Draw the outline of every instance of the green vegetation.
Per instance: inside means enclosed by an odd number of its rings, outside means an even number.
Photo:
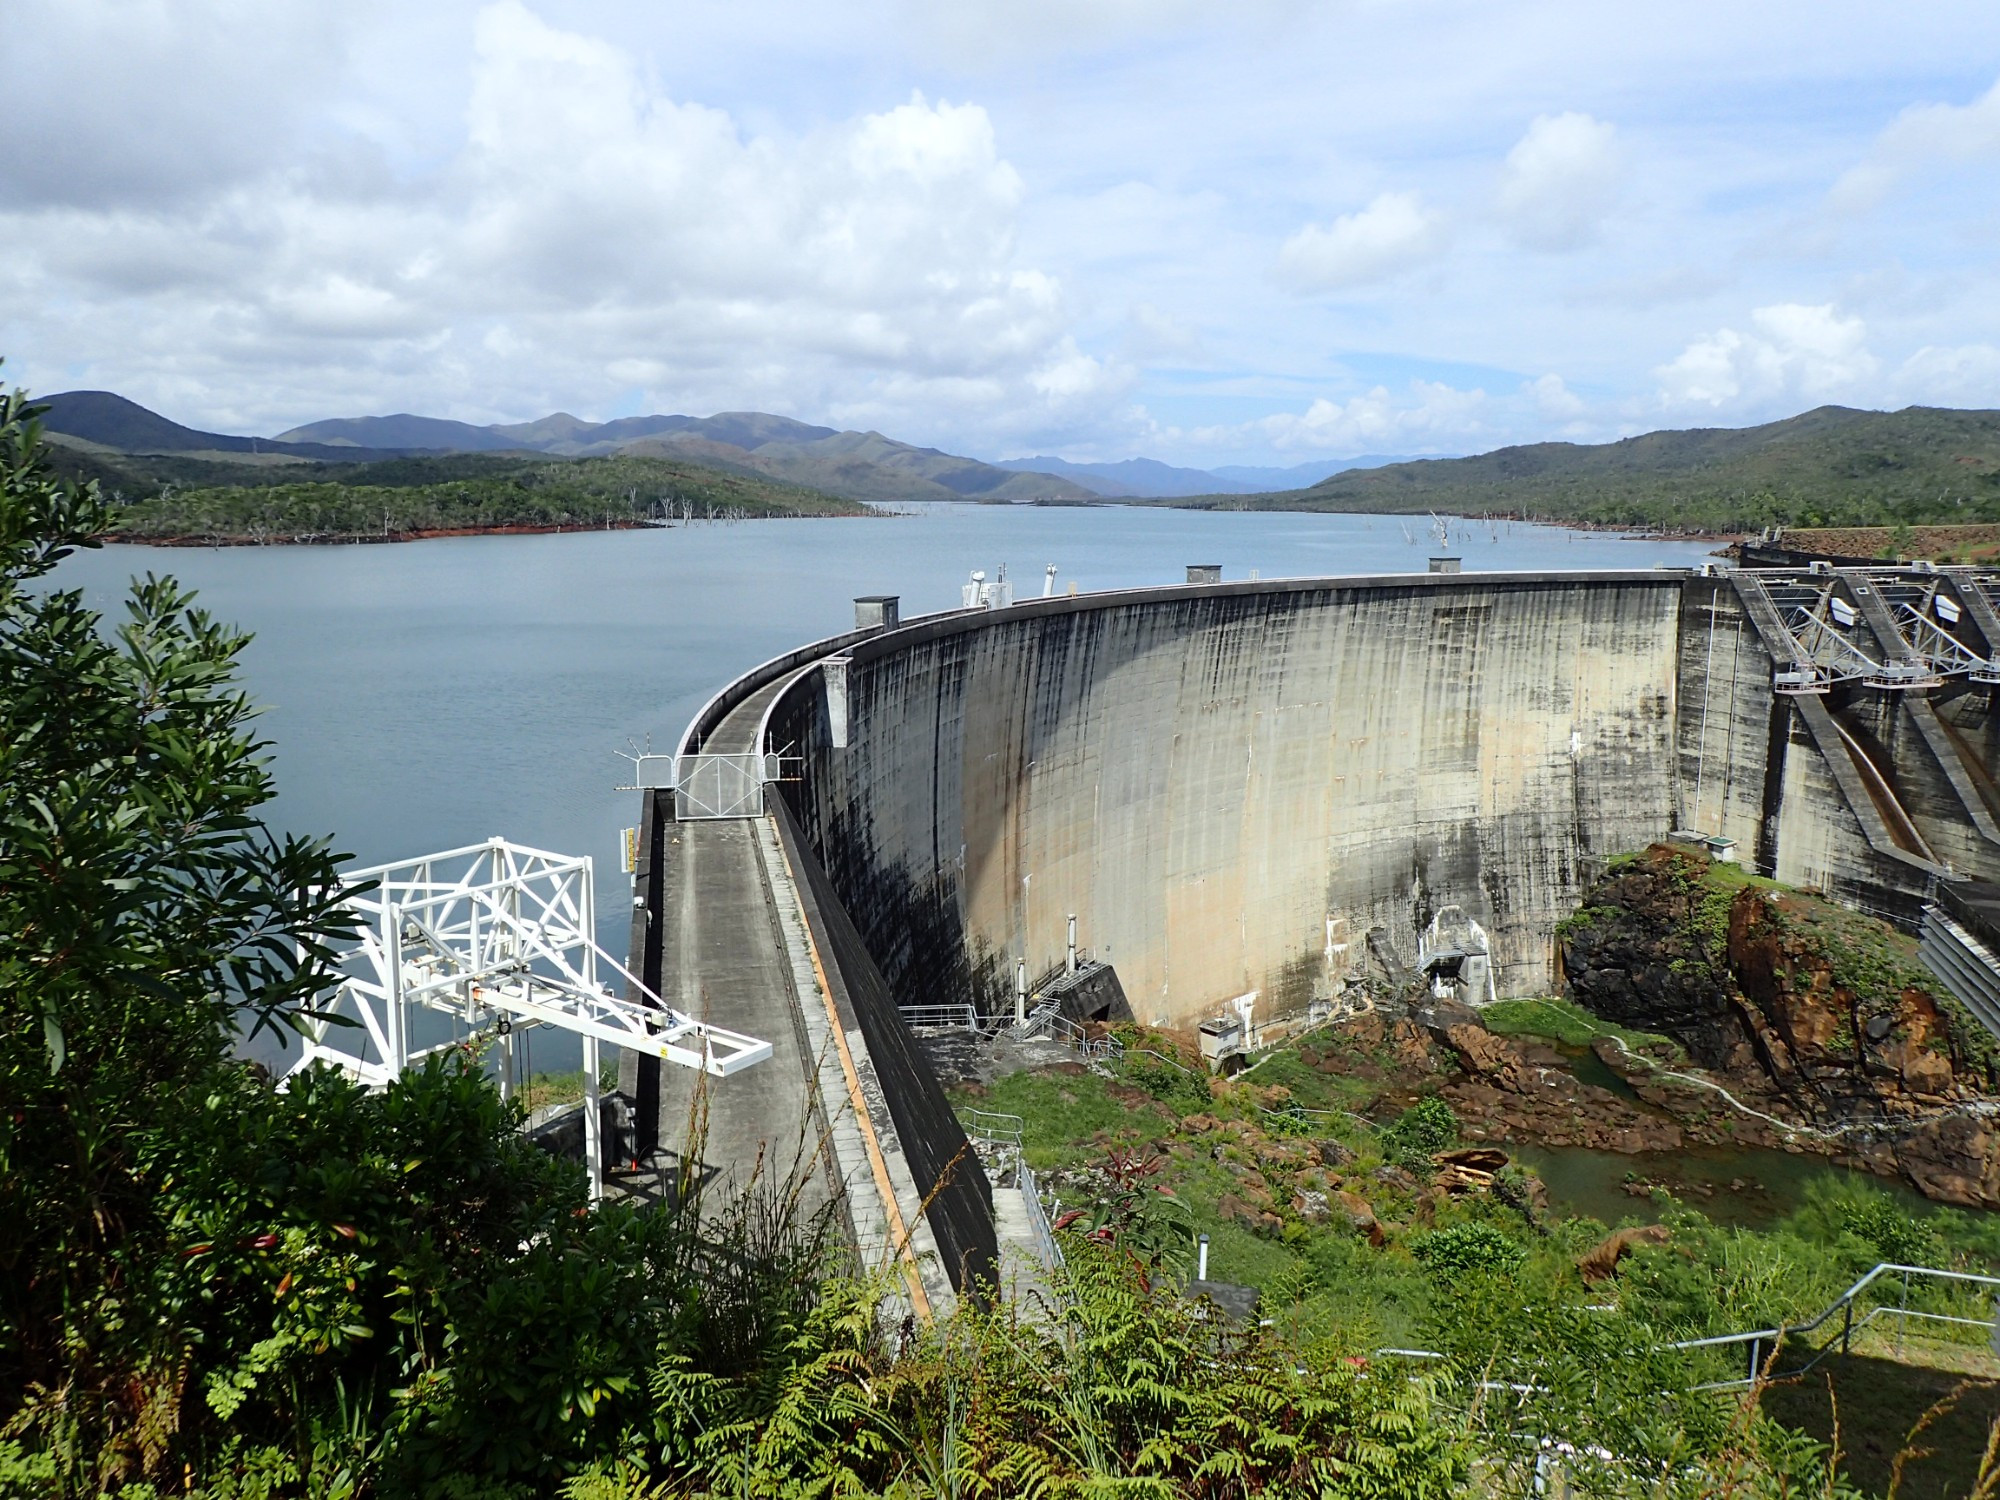
[[[1545,1453],[1582,1451],[1569,1492],[1657,1497],[1841,1495],[1826,1448],[1738,1400],[1689,1389],[1713,1362],[1660,1349],[1661,1336],[1794,1316],[1905,1229],[1861,1199],[1819,1199],[1780,1235],[1732,1235],[1676,1210],[1671,1244],[1641,1247],[1614,1286],[1583,1291],[1572,1264],[1603,1226],[1557,1222],[1500,1193],[1444,1194],[1419,1177],[1421,1148],[1450,1138],[1450,1110],[1419,1101],[1384,1133],[1340,1113],[1342,1042],[1322,1035],[1279,1070],[1301,1086],[1208,1080],[1133,1052],[1127,1078],[1081,1073],[1005,1082],[987,1101],[1046,1099],[1029,1118],[1031,1149],[1095,1184],[1044,1306],[1022,1313],[965,1306],[934,1329],[903,1323],[780,1182],[740,1200],[587,1207],[581,1171],[526,1144],[473,1050],[448,1050],[375,1095],[324,1069],[298,1075],[283,1093],[232,1054],[238,1026],[296,1026],[324,990],[338,858],[324,843],[277,837],[260,820],[274,788],[233,671],[244,644],[168,580],[139,581],[115,631],[48,575],[117,520],[102,495],[54,479],[14,396],[0,401],[0,1340],[0,1496],[291,1500],[884,1496],[898,1499],[1529,1496]],[[1233,1327],[1179,1293],[1173,1267],[1193,1229],[1214,1225],[1217,1274],[1260,1284],[1265,1322]],[[1926,1222],[1942,1255],[1991,1260],[2000,1249],[1987,1225],[1941,1213]],[[1412,1362],[1380,1351],[1387,1342],[1423,1343],[1441,1358]],[[1334,1178],[1371,1194],[1357,1209]]]
[[[1546,1389],[1505,1415],[1480,1407],[1468,1438],[1488,1462],[1499,1421],[1517,1435],[1543,1421],[1594,1434],[1616,1453],[1680,1451],[1722,1492],[1699,1454],[1729,1445],[1725,1407],[1685,1403],[1673,1392],[1734,1373],[1741,1349],[1707,1357],[1663,1352],[1659,1344],[1805,1320],[1832,1303],[1860,1274],[1886,1258],[1990,1272],[2000,1261],[2000,1218],[1942,1209],[1914,1216],[1894,1197],[1861,1181],[1831,1174],[1809,1185],[1804,1206],[1762,1230],[1723,1227],[1663,1193],[1633,1202],[1626,1224],[1664,1223],[1666,1244],[1639,1243],[1609,1281],[1586,1287],[1576,1263],[1618,1225],[1557,1216],[1537,1206],[1531,1175],[1508,1166],[1485,1192],[1446,1193],[1433,1188],[1429,1152],[1454,1146],[1455,1121],[1441,1100],[1425,1096],[1380,1128],[1324,1104],[1352,1098],[1358,1070],[1386,1068],[1391,1057],[1342,1043],[1338,1027],[1273,1054],[1251,1073],[1213,1084],[1208,1105],[1190,1113],[1133,1082],[1133,1053],[1101,1073],[1016,1073],[969,1094],[979,1107],[1023,1114],[1030,1162],[1099,1237],[1118,1248],[1119,1183],[1139,1165],[1187,1211],[1186,1232],[1211,1236],[1211,1275],[1262,1289],[1260,1312],[1292,1346],[1319,1360],[1374,1359],[1384,1346],[1444,1352],[1447,1367]],[[1869,1494],[1888,1494],[1888,1464],[1927,1402],[1909,1410],[1868,1383],[1843,1396],[1843,1449],[1867,1443]],[[1765,1405],[1787,1414],[1791,1429],[1759,1429],[1757,1473],[1813,1453],[1807,1432],[1829,1442],[1834,1427],[1782,1390]],[[1904,1493],[1968,1494],[1979,1449],[1962,1447],[1908,1463]],[[1919,1288],[1911,1303],[1927,1311],[1985,1317],[1987,1297]],[[1855,1375],[1892,1348],[1894,1324],[1879,1324],[1856,1344]],[[1945,1361],[1976,1357],[1984,1341],[1968,1330],[1932,1345]],[[1253,1080],[1300,1078],[1316,1105],[1308,1109],[1286,1087]],[[1548,1035],[1567,1033],[1578,1013],[1557,1003]],[[1169,1052],[1168,1039],[1128,1030],[1126,1037]],[[1597,1476],[1604,1493],[1623,1493],[1613,1476]],[[1303,1060],[1309,1055],[1338,1065],[1331,1075]],[[1804,1493],[1828,1493],[1818,1470]],[[1150,1268],[1155,1258],[1136,1241],[1132,1250]],[[1525,1016],[1546,1003],[1519,1002]]]
[[[867,513],[859,504],[778,482],[713,470],[675,460],[619,457],[570,460],[463,455],[432,459],[403,459],[323,471],[323,477],[291,478],[288,471],[258,471],[256,483],[184,490],[165,484],[121,514],[115,533],[122,539],[269,541],[362,539],[499,527],[560,528],[606,527],[672,520]]]
[[[1308,489],[1258,497],[1211,496],[1184,503],[1203,507],[1525,516],[1545,520],[1697,531],[1757,530],[1767,526],[1903,526],[1932,521],[1969,522],[2000,519],[2000,412],[1912,408],[1888,414],[1826,406],[1790,419],[1753,428],[1664,431],[1597,446],[1551,443],[1509,448],[1471,458],[1403,463],[1338,474]]]
[[[1682,1049],[1670,1037],[1619,1026],[1593,1015],[1575,1002],[1554,997],[1534,997],[1498,1001],[1482,1010],[1481,1019],[1490,1031],[1503,1036],[1524,1036],[1544,1038],[1569,1047],[1586,1047],[1601,1037],[1620,1039],[1630,1051],[1664,1051],[1677,1057]]]

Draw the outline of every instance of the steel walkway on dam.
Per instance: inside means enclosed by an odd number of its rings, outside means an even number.
[[[657,975],[657,990],[666,1004],[773,1043],[769,1061],[723,1081],[631,1060],[625,1091],[653,1110],[652,1132],[640,1121],[641,1144],[658,1147],[670,1174],[688,1174],[725,1198],[751,1191],[767,1204],[788,1203],[801,1217],[827,1210],[868,1269],[897,1266],[903,1283],[896,1304],[924,1316],[943,1310],[955,1298],[954,1280],[925,1213],[926,1200],[899,1136],[877,1063],[829,952],[836,940],[807,883],[795,875],[796,850],[772,814],[684,820],[676,816],[671,792],[650,796],[633,956],[635,971]],[[795,674],[785,674],[748,696],[716,721],[703,740],[704,753],[729,756],[753,750],[762,714]]]

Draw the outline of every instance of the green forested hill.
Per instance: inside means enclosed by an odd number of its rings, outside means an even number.
[[[2000,518],[2000,412],[1911,407],[1891,414],[1829,406],[1753,428],[1658,431],[1604,445],[1549,443],[1506,448],[1470,458],[1411,462],[1340,473],[1308,489],[1251,496],[1210,496],[1183,503],[1208,507],[1380,512],[1511,513],[1551,519],[1696,530],[1741,530],[1771,525],[1859,525]]]
[[[609,526],[667,520],[866,514],[868,507],[810,489],[666,459],[635,457],[567,459],[461,454],[393,459],[360,465],[289,465],[275,470],[225,464],[192,473],[196,487],[179,487],[171,477],[154,474],[140,482],[141,499],[119,518],[116,534],[126,540],[282,541],[362,539],[465,530]]]

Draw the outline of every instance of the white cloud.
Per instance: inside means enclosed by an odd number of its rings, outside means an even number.
[[[1809,305],[1790,303],[1757,308],[1752,314],[1753,333],[1724,328],[1691,343],[1675,360],[1657,370],[1662,400],[1671,407],[1740,405],[1752,409],[1785,399],[1817,403],[1855,394],[1878,372],[1879,362],[1868,348],[1866,327],[1860,318],[1840,315],[1831,304]]]
[[[1528,384],[1522,389],[1538,413],[1545,417],[1561,420],[1574,419],[1586,410],[1584,401],[1574,394],[1560,375],[1549,372]]]
[[[1988,343],[1952,347],[1926,346],[1909,355],[1896,370],[1893,386],[1897,399],[1907,403],[1988,408],[2000,406],[2000,348]]]
[[[475,416],[526,416],[643,391],[648,405],[677,409],[761,405],[807,413],[868,412],[905,430],[983,406],[1059,424],[1101,408],[1130,378],[1077,348],[1061,283],[1016,259],[1014,227],[1024,188],[982,107],[923,98],[797,136],[749,134],[728,112],[667,97],[619,47],[549,25],[515,0],[479,13],[463,147],[423,179],[327,173],[308,164],[168,206],[0,209],[0,231],[62,309],[44,316],[47,338],[105,352],[106,382],[161,402],[202,386],[204,364],[261,367],[265,378],[225,410],[249,424],[396,405]],[[217,414],[213,401],[181,408],[190,418]]]
[[[355,21],[372,21],[376,0],[340,7],[273,3],[269,0],[66,0],[60,4],[9,7],[0,63],[0,203],[102,205],[157,202],[222,186],[245,172],[281,167],[308,133],[309,112],[335,95],[345,80],[347,34]]]
[[[1840,177],[1830,195],[1834,207],[1845,212],[1864,212],[1875,207],[1895,188],[1933,167],[2000,158],[2000,81],[1981,97],[1968,105],[1927,104],[1908,107],[1876,139],[1866,157]]]
[[[1342,402],[1318,397],[1302,412],[1280,412],[1236,426],[1203,429],[1189,435],[1194,442],[1215,448],[1236,449],[1258,439],[1280,453],[1314,453],[1340,457],[1393,448],[1446,446],[1473,440],[1482,430],[1481,417],[1488,403],[1485,391],[1419,380],[1411,383],[1407,397],[1399,398],[1382,385]]]
[[[1330,227],[1308,224],[1283,243],[1279,258],[1280,275],[1296,290],[1308,293],[1340,290],[1392,277],[1437,253],[1445,240],[1442,218],[1426,208],[1416,193],[1385,191],[1360,211],[1337,218]]]
[[[1160,361],[1197,356],[1201,351],[1201,340],[1191,327],[1149,302],[1141,302],[1133,305],[1128,314],[1121,350],[1126,358],[1137,361]]]
[[[1502,223],[1519,243],[1541,251],[1574,251],[1591,242],[1617,198],[1623,179],[1623,165],[1614,127],[1580,112],[1537,117],[1519,142],[1510,151],[1501,172],[1497,204]]]
[[[1241,29],[1247,25],[1270,24],[1306,8],[1306,0],[953,0],[948,5],[926,0],[899,0],[902,23],[957,67],[978,69],[1033,58],[1104,48],[1121,43],[1144,42],[1203,27]]]

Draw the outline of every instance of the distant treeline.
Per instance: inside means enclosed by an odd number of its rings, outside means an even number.
[[[658,458],[612,457],[579,460],[451,455],[354,465],[210,466],[235,471],[198,487],[183,487],[164,477],[119,516],[115,534],[131,540],[261,542],[354,540],[460,531],[627,526],[668,521],[866,514],[868,507],[805,488]]]
[[[1910,408],[1893,414],[1825,407],[1785,421],[1752,428],[1660,431],[1600,446],[1554,443],[1508,448],[1471,458],[1402,463],[1340,473],[1308,489],[1258,496],[1214,496],[1170,503],[1205,507],[1393,513],[1502,514],[1541,520],[1690,532],[1752,532],[1768,526],[1896,526],[2000,520],[2000,412]]]

